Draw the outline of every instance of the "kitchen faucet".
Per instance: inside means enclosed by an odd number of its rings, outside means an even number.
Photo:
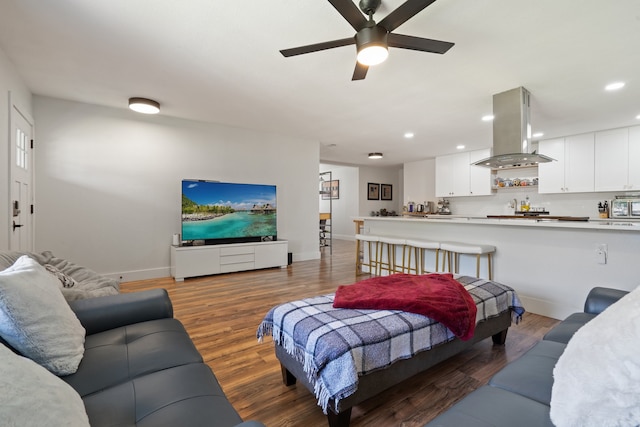
[[[510,201],[510,208],[517,209],[518,205],[517,199],[515,198]]]

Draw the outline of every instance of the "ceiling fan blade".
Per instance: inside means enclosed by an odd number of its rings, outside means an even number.
[[[341,39],[309,45],[293,48],[280,50],[281,54],[286,57],[304,54],[348,45],[355,44],[355,40],[354,36],[349,38]]]
[[[334,7],[349,23],[356,31],[358,31],[366,26],[367,20],[361,12],[359,8],[350,0],[328,0]]]
[[[407,0],[407,1],[394,10],[384,18],[377,24],[383,27],[389,32],[391,32],[428,6],[435,2],[435,0]]]
[[[365,79],[369,66],[363,65],[358,62],[356,62],[356,64],[353,75],[352,80],[352,81]]]
[[[400,34],[390,33],[388,36],[388,46],[392,47],[408,49],[433,53],[443,54],[447,52],[450,48],[454,46],[454,43],[405,35]]]

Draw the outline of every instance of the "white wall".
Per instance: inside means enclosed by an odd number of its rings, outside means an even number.
[[[404,190],[402,183],[402,167],[359,167],[359,201],[358,216],[370,216],[372,211],[378,211],[381,209],[387,209],[387,211],[394,211],[398,214],[402,214],[402,203]],[[392,184],[392,201],[372,200],[367,200],[367,189],[368,183],[388,184]]]
[[[47,250],[104,274],[123,277],[124,281],[169,276],[171,234],[180,232],[181,180],[185,178],[216,180],[233,182],[275,184],[278,192],[278,238],[287,240],[295,261],[319,257],[317,200],[319,152],[318,143],[276,135],[161,116],[143,116],[125,109],[115,109],[37,96],[34,100],[37,133],[36,178],[38,185],[36,250]]]
[[[409,201],[420,204],[426,201],[437,201],[435,194],[435,159],[427,159],[404,164],[404,192],[403,205],[407,205]]]
[[[10,110],[12,105],[18,106],[23,113],[29,116],[32,116],[31,94],[18,74],[13,65],[2,49],[0,49],[0,166],[0,200],[0,249],[7,250],[9,247],[9,235],[11,222],[9,184],[9,173],[10,161],[9,157],[10,127]]]
[[[355,230],[353,218],[358,216],[359,187],[358,182],[359,168],[351,166],[347,166],[330,164],[320,164],[319,173],[331,171],[333,180],[339,180],[340,189],[339,192],[339,199],[334,199],[331,201],[332,215],[331,228],[333,239],[354,240]],[[329,212],[330,205],[328,200],[323,200],[319,194],[319,212]],[[325,179],[328,179],[328,175],[324,175]]]

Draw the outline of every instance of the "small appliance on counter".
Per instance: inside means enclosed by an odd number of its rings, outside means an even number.
[[[449,201],[445,199],[443,199],[438,201],[438,203],[437,214],[442,215],[450,215],[451,213],[450,207],[449,205]]]
[[[599,202],[598,205],[599,217],[602,218],[609,218],[609,208],[608,201],[605,200],[603,204],[603,202]]]
[[[640,218],[640,196],[632,197],[616,196],[616,199],[611,200],[610,209],[610,218]]]

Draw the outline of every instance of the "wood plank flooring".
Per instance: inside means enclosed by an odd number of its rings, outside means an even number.
[[[313,395],[302,385],[287,387],[282,383],[280,368],[270,338],[259,344],[256,339],[256,330],[266,312],[274,306],[289,301],[334,292],[338,285],[351,283],[368,277],[367,275],[355,276],[355,242],[334,240],[333,254],[329,254],[329,248],[322,248],[323,254],[320,260],[297,262],[286,268],[227,274],[190,279],[177,283],[171,278],[122,283],[122,293],[161,287],[167,289],[173,303],[175,317],[182,321],[204,359],[213,370],[229,399],[244,420],[257,419],[269,427],[299,426],[310,427],[324,427],[328,424]],[[522,322],[510,328],[505,346],[493,346],[491,339],[484,340],[468,350],[394,387],[354,408],[351,420],[352,427],[422,426],[468,393],[482,385],[508,362],[517,358],[534,345],[558,321],[542,316],[526,313]]]

